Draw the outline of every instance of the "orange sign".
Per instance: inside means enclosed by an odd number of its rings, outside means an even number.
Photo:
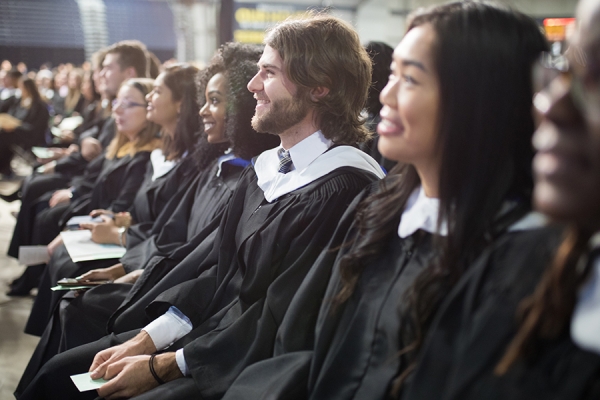
[[[548,40],[553,42],[558,41],[564,41],[566,37],[567,30],[575,23],[575,18],[545,18],[543,22],[545,33]]]

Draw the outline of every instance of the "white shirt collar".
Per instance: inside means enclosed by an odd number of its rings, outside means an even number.
[[[440,228],[440,232],[437,232],[437,224],[439,209],[439,199],[427,197],[421,185],[413,191],[408,200],[404,211],[401,218],[398,230],[398,234],[400,238],[405,238],[411,235],[420,229],[430,233],[436,233],[443,236],[447,236],[447,224],[444,220]]]
[[[177,163],[176,161],[166,160],[163,154],[161,149],[156,149],[151,152],[150,157],[153,169],[152,181],[154,181],[158,178],[165,175],[174,168]]]
[[[384,174],[381,168],[374,159],[365,153],[350,146],[339,146],[327,151],[332,146],[332,142],[324,138],[322,132],[318,131],[294,146],[289,151],[295,168],[286,174],[278,173],[279,161],[278,151],[281,146],[264,152],[257,158],[254,167],[258,180],[257,184],[263,190],[266,201],[271,202],[284,195],[309,184],[319,178],[341,167],[352,167],[364,170],[372,173],[382,179]]]
[[[593,261],[593,265],[586,282],[579,291],[578,298],[571,320],[571,325],[570,329],[573,342],[585,350],[600,354],[600,257],[596,257]],[[590,245],[598,248],[600,236],[597,232],[590,241]]]
[[[289,149],[288,148],[293,165],[293,170],[302,170],[304,169],[319,156],[329,149],[333,145],[332,141],[324,137],[324,136],[320,130],[315,132]],[[280,145],[277,149],[282,148]]]

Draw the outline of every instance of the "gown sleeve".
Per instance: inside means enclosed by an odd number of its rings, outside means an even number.
[[[239,291],[227,305],[221,298],[219,307],[212,310],[201,303],[196,306],[210,310],[202,316],[205,321],[191,318],[197,328],[189,336],[187,341],[196,338],[184,347],[185,359],[197,386],[205,397],[221,396],[246,366],[271,356],[277,331],[287,311],[293,297],[317,258],[328,245],[337,248],[340,243],[330,241],[338,223],[352,201],[365,186],[374,180],[352,174],[342,174],[326,183],[311,193],[290,203],[284,212],[280,212],[277,219],[268,218],[259,230],[260,235],[253,238],[264,245],[260,248],[260,256],[255,256],[244,263],[245,271],[227,271],[236,278],[223,285],[221,276],[228,275],[218,271],[197,282],[214,286],[206,289],[214,291],[215,295],[203,295],[204,302],[219,302],[220,292]],[[198,293],[202,287],[192,284]]]

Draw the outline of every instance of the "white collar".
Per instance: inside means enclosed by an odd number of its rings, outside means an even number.
[[[405,238],[411,235],[420,229],[430,233],[436,233],[443,236],[447,236],[447,224],[444,220],[440,228],[440,232],[437,232],[437,224],[439,209],[439,199],[427,197],[421,185],[413,191],[408,200],[404,211],[401,217],[398,229],[398,234],[400,238]]]
[[[277,153],[281,146],[264,152],[257,158],[254,167],[258,180],[258,186],[263,190],[266,201],[271,202],[284,195],[309,184],[319,178],[341,167],[355,167],[372,173],[382,179],[384,174],[381,168],[374,159],[363,152],[350,146],[339,146],[327,152],[332,142],[325,139],[321,132],[318,131],[294,146],[289,151],[295,168],[286,174],[278,173],[279,158]]]
[[[178,163],[172,160],[166,160],[163,154],[161,149],[156,149],[151,152],[150,157],[153,169],[152,181],[155,181],[156,179],[165,175]]]
[[[320,129],[289,149],[290,156],[293,164],[293,170],[302,170],[306,167],[319,156],[329,149],[333,145],[332,141],[324,137]],[[276,149],[278,150],[284,147],[280,146]]]
[[[600,257],[596,257],[593,261],[593,265],[586,282],[579,291],[577,303],[572,316],[570,329],[573,342],[585,350],[600,354]],[[599,234],[595,234],[590,241],[590,245],[598,245]]]

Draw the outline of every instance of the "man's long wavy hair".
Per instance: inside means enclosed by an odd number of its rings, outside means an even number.
[[[277,51],[282,59],[285,73],[292,82],[300,88],[307,90],[319,87],[329,88],[329,93],[312,104],[316,111],[316,119],[315,123],[326,137],[340,144],[354,144],[366,141],[370,136],[360,115],[365,105],[371,80],[371,61],[361,44],[357,33],[349,24],[337,18],[323,14],[309,13],[302,17],[293,17],[274,27],[266,35],[264,43]]]
[[[226,43],[220,47],[207,68],[200,72],[197,81],[197,101],[200,108],[206,103],[205,94],[207,83],[215,75],[222,72],[226,81],[226,93],[227,101],[225,127],[225,136],[229,142],[220,144],[208,144],[204,134],[201,140],[204,144],[200,146],[196,155],[199,159],[203,157],[202,154],[217,152],[221,154],[228,148],[232,148],[235,155],[248,160],[268,149],[276,147],[279,143],[279,136],[258,133],[252,128],[251,123],[256,103],[252,93],[247,88],[247,84],[258,71],[257,63],[262,53],[262,46],[234,43]]]
[[[456,2],[416,11],[409,20],[408,30],[428,24],[434,28],[437,37],[433,47],[434,71],[438,78],[440,95],[437,141],[440,156],[439,185],[438,189],[440,204],[438,223],[445,220],[448,225],[448,236],[434,236],[434,258],[417,278],[404,299],[402,337],[414,337],[413,341],[402,352],[410,365],[402,365],[393,387],[395,393],[414,366],[414,358],[421,345],[435,311],[442,300],[464,272],[468,264],[475,258],[494,235],[496,217],[507,199],[516,199],[529,206],[532,189],[531,163],[533,154],[530,142],[533,132],[531,66],[548,44],[534,21],[524,15],[498,6],[477,2]],[[340,270],[343,286],[335,301],[339,305],[350,298],[362,272],[383,248],[391,234],[395,235],[406,201],[421,182],[413,165],[397,165],[379,188],[361,204],[356,216],[358,231],[352,250],[341,259]]]

